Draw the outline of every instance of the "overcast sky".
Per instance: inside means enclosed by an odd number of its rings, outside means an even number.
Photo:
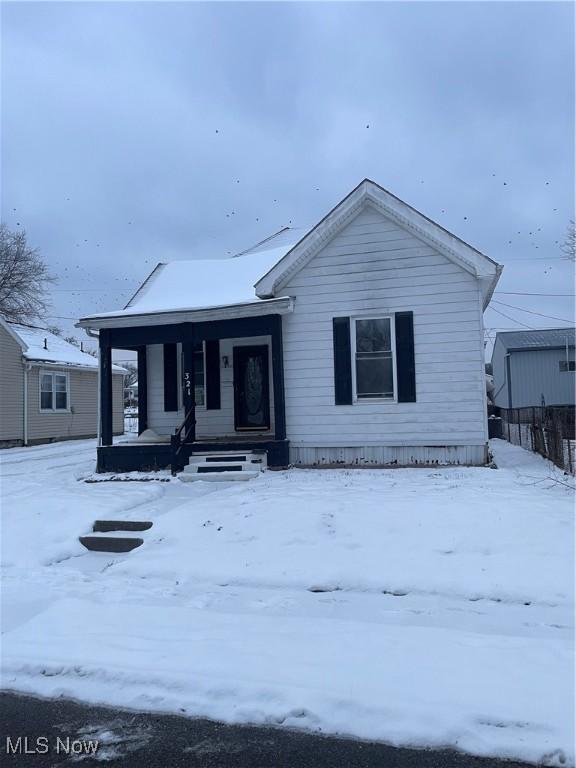
[[[285,225],[313,225],[363,178],[368,176],[505,266],[499,292],[573,294],[573,264],[563,259],[559,247],[574,209],[574,156],[573,7],[571,3],[538,2],[434,3],[5,3],[2,8],[2,219],[12,228],[25,228],[30,242],[41,250],[59,280],[54,290],[50,321],[69,330],[80,315],[120,308],[159,260],[222,256],[243,249]],[[564,326],[575,314],[571,297],[498,294],[484,318],[489,329]],[[559,320],[519,311],[516,307],[554,316]]]

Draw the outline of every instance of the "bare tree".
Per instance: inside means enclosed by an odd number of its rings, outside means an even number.
[[[39,252],[28,245],[25,232],[11,232],[5,224],[0,224],[0,314],[8,321],[28,323],[43,317],[48,306],[47,293],[48,285],[55,281]]]
[[[561,249],[565,256],[573,261],[576,261],[576,239],[575,224],[574,220],[571,220],[567,228],[566,238],[561,246]]]
[[[129,386],[133,384],[137,381],[138,377],[138,370],[137,365],[128,361],[126,361],[121,364],[128,372],[125,377],[125,385]]]

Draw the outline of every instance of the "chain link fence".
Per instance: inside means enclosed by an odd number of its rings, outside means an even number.
[[[511,409],[500,409],[500,416],[502,420],[502,437],[510,442],[538,453],[551,461],[560,468],[573,475],[576,475],[576,451],[575,406],[550,406],[548,407],[534,407]]]

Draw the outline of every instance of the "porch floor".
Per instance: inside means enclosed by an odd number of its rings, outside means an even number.
[[[186,445],[194,446],[200,444],[210,443],[216,446],[225,443],[265,443],[276,440],[273,434],[261,435],[255,435],[249,432],[239,434],[210,437],[200,437],[196,440],[192,442],[187,442]],[[142,441],[136,435],[128,437],[124,436],[114,442],[114,445],[136,445],[147,446],[170,444],[171,435],[159,435],[157,440],[151,441]]]
[[[142,442],[135,439],[122,440],[111,445],[97,447],[97,472],[108,472],[150,471],[170,468],[172,460],[172,448],[169,435],[166,441],[158,442]],[[253,450],[258,449],[267,451],[267,467],[286,467],[289,463],[289,441],[263,435],[247,435],[221,436],[199,440],[192,443],[182,443],[178,470],[184,469],[193,454],[209,452],[213,450]]]

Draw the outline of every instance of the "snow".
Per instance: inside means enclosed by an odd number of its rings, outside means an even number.
[[[20,339],[26,347],[23,351],[23,357],[29,360],[60,364],[64,366],[80,366],[96,370],[98,366],[98,358],[80,350],[79,348],[44,328],[24,325],[13,323],[8,323],[9,327]],[[125,372],[124,368],[117,366],[112,366],[116,372]]]
[[[544,459],[496,439],[492,444],[498,469],[476,468],[294,470],[266,473],[246,484],[183,483],[166,473],[117,476],[121,480],[157,478],[163,482],[83,482],[94,479],[94,441],[2,451],[3,614],[2,683],[5,688],[49,696],[71,696],[92,702],[209,717],[228,722],[272,723],[405,745],[451,747],[481,755],[511,757],[551,765],[574,765],[573,648],[574,483]],[[143,546],[124,556],[86,552],[78,541],[95,519],[153,520]]]
[[[181,260],[158,264],[148,279],[130,301],[124,310],[98,314],[91,317],[122,316],[153,312],[204,309],[250,303],[261,303],[255,295],[254,286],[302,237],[303,230],[287,228],[263,243],[239,255],[228,258]]]

